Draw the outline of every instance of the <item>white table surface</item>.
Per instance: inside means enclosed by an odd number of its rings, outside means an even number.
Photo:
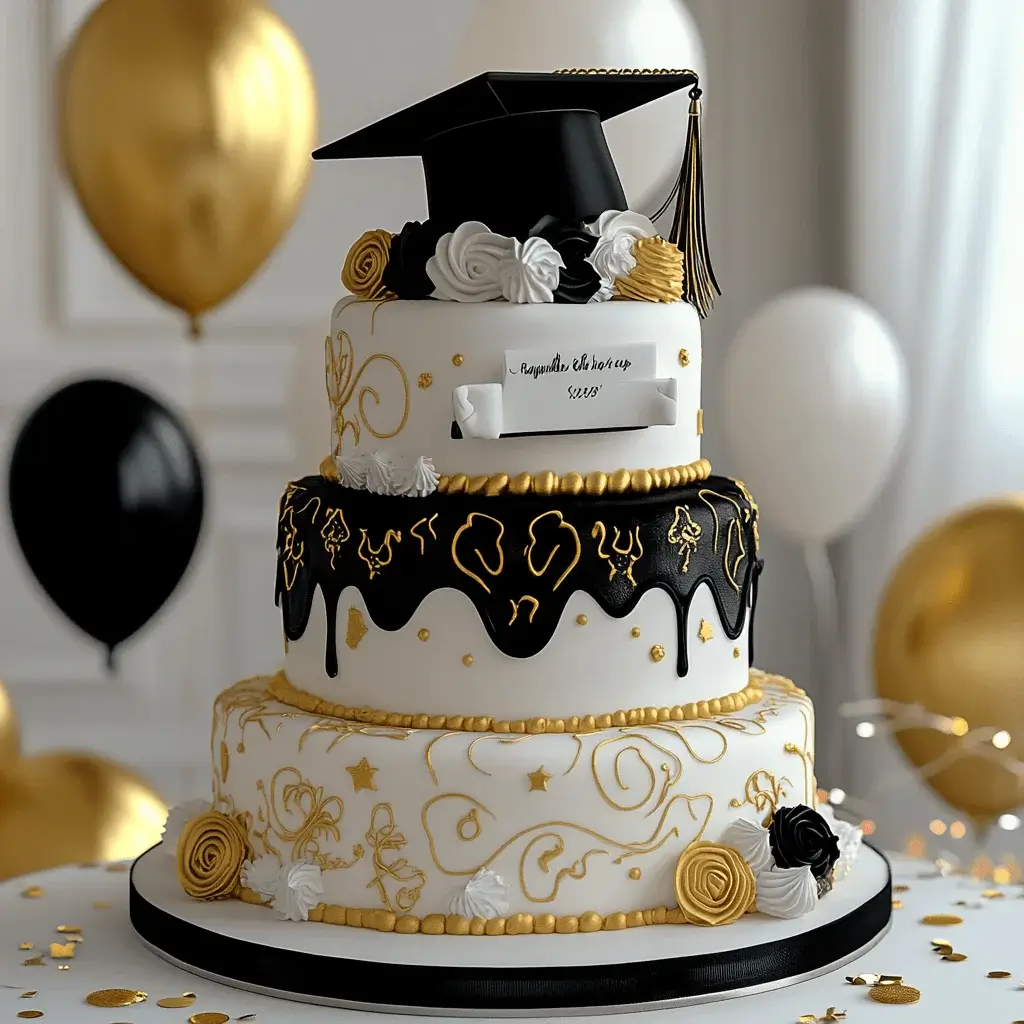
[[[804,1014],[824,1015],[829,1005],[846,1011],[849,1024],[890,1020],[936,1024],[1009,1024],[1024,1021],[1024,890],[1017,886],[1003,887],[1004,898],[982,898],[988,887],[962,877],[923,877],[933,873],[929,862],[893,857],[894,883],[910,886],[896,897],[903,905],[894,911],[894,929],[865,958],[831,975],[776,992],[683,1009],[583,1019],[650,1024],[681,1021],[715,1024],[793,1024]],[[217,986],[164,963],[138,943],[128,918],[128,873],[99,867],[65,869],[0,883],[0,986],[0,1008],[0,1024],[17,1021],[20,1010],[41,1009],[45,1020],[67,1024],[175,1024],[200,1011],[219,1011],[234,1017],[256,1012],[258,1024],[406,1020],[410,1019],[290,1003]],[[916,1005],[893,1007],[872,1002],[866,988],[847,985],[845,976],[864,972],[897,974],[922,993]],[[72,960],[45,960],[44,966],[22,966],[25,959],[49,952],[49,943],[62,940],[55,927],[62,924],[82,926],[83,937]],[[98,989],[121,987],[148,992],[149,1001],[122,1009],[101,1009],[85,1004],[86,993]],[[969,958],[962,962],[944,962],[931,950],[930,939],[944,937]],[[199,998],[190,1009],[158,1008],[157,999],[194,991]],[[919,923],[924,914],[953,913],[964,917],[963,925],[939,927]],[[985,974],[998,969],[1013,972],[1010,979],[990,980]],[[21,896],[29,886],[41,886],[44,894],[36,899]],[[35,944],[32,952],[18,949],[23,941]],[[37,990],[35,998],[20,998],[27,990]],[[109,902],[109,908],[94,908],[96,902]]]

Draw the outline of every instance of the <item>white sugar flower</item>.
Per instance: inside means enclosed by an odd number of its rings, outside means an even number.
[[[502,292],[498,269],[503,258],[512,253],[515,240],[491,232],[487,226],[479,222],[466,222],[439,240],[434,255],[427,261],[426,272],[435,288],[434,298],[463,302],[485,302],[501,298]]]
[[[565,266],[564,260],[550,242],[540,237],[532,237],[523,242],[514,239],[512,251],[499,262],[498,273],[502,296],[509,302],[521,304],[550,303],[554,301],[554,293],[559,284],[560,272]]]
[[[193,799],[170,809],[163,828],[162,839],[162,852],[172,857],[176,856],[176,852],[179,839],[186,825],[191,821],[211,811],[213,803],[209,800]]]
[[[246,860],[243,865],[241,879],[244,886],[260,895],[266,899],[271,899],[276,893],[278,875],[281,867],[277,858],[272,856],[260,856],[250,860]]]
[[[466,884],[465,888],[451,899],[449,912],[467,918],[477,917],[487,919],[504,917],[509,911],[510,907],[507,888],[500,876],[487,869],[481,869]]]
[[[273,895],[273,908],[285,919],[291,921],[308,921],[309,912],[318,905],[324,892],[320,866],[304,861],[296,861],[279,868]]]
[[[587,231],[599,238],[595,248],[587,260],[595,269],[601,281],[601,288],[591,301],[602,301],[613,297],[615,280],[628,276],[638,265],[632,250],[638,240],[657,235],[657,229],[649,218],[631,211],[607,211],[592,223],[585,225]]]

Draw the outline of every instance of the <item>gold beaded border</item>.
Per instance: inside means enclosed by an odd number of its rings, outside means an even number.
[[[624,68],[620,69],[612,68],[563,68],[554,70],[553,74],[560,75],[604,75],[639,76],[692,75],[696,77],[698,73],[689,69],[630,69]]]
[[[523,473],[513,476],[502,473],[486,476],[469,476],[465,474],[445,475],[440,478],[437,489],[439,493],[496,496],[507,494],[519,496],[531,495],[547,497],[557,495],[600,497],[606,494],[618,495],[627,493],[642,494],[679,487],[709,479],[712,472],[711,462],[703,458],[690,464],[662,469],[619,470],[613,473],[593,472],[585,475],[577,472],[571,472],[560,476],[550,471],[535,474]]]
[[[572,934],[622,930],[653,925],[681,925],[690,923],[681,909],[663,907],[604,915],[591,911],[578,915],[531,914],[523,913],[496,918],[467,918],[460,915],[430,914],[423,917],[407,914],[398,914],[378,909],[360,909],[320,903],[309,912],[309,922],[405,934],[473,936],[492,936],[542,934]],[[236,897],[246,904],[267,906],[261,895],[243,887],[235,891]]]
[[[793,690],[796,686],[788,680],[751,670],[747,688],[720,698],[669,707],[634,708],[605,714],[565,718],[538,717],[520,720],[502,720],[487,716],[407,714],[394,713],[367,707],[351,707],[319,698],[294,686],[282,670],[271,678],[268,688],[270,695],[279,702],[310,714],[379,726],[420,729],[460,731],[474,733],[527,734],[579,734],[619,727],[631,727],[673,722],[708,720],[736,713],[763,699],[763,685],[774,685]]]

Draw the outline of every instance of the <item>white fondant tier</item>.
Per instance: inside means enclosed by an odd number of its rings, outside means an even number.
[[[338,605],[339,674],[333,679],[326,672],[327,626],[323,597],[317,590],[304,636],[287,644],[284,669],[292,686],[335,704],[409,714],[484,716],[507,720],[596,716],[634,708],[669,708],[723,697],[745,689],[750,658],[748,642],[749,610],[738,639],[728,639],[709,586],[701,585],[695,593],[686,626],[688,672],[682,679],[677,675],[678,633],[675,603],[665,590],[649,590],[629,616],[616,620],[603,611],[589,595],[579,591],[570,598],[551,642],[531,659],[516,659],[501,652],[485,632],[477,611],[466,595],[448,588],[430,593],[406,628],[390,633],[375,626],[357,588],[346,588]],[[352,608],[358,610],[367,632],[357,631],[346,644],[347,625]]]
[[[413,915],[445,914],[482,868],[501,878],[507,888],[508,914],[607,915],[675,905],[674,870],[679,854],[696,839],[718,840],[733,820],[763,817],[768,802],[815,804],[813,707],[807,696],[783,679],[753,675],[765,698],[743,711],[713,720],[600,730],[586,734],[501,735],[364,725],[297,711],[270,698],[267,678],[244,681],[224,692],[216,702],[212,735],[215,807],[225,813],[244,814],[255,854],[291,861],[307,858],[322,868],[325,905]],[[489,875],[484,881],[489,900],[499,902]]]
[[[474,304],[433,301],[364,302],[350,297],[339,302],[333,311],[326,373],[331,402],[323,407],[343,456],[389,448],[405,457],[429,456],[440,474],[477,476],[549,472],[558,474],[670,468],[700,460],[701,344],[699,317],[690,304],[616,301],[586,305],[488,303]],[[637,352],[636,365],[648,363],[639,353],[656,348],[655,366],[649,379],[629,382],[630,395],[612,400],[607,415],[650,415],[648,422],[663,422],[671,391],[675,391],[675,424],[593,433],[549,434],[492,439],[453,438],[455,390],[469,386],[503,384],[506,351],[537,350],[538,358],[572,350]],[[328,398],[322,379],[310,380],[309,402],[320,404]],[[311,468],[320,465],[327,451],[307,451],[303,459]],[[536,390],[539,396],[548,387],[561,387],[544,378]],[[538,408],[548,411],[551,403],[540,396]],[[577,405],[589,401],[586,390]]]

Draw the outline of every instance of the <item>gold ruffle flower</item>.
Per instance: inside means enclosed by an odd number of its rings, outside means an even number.
[[[756,894],[755,878],[749,865],[738,851],[730,847],[707,842],[696,842],[687,848],[676,863],[675,886],[678,904],[688,923],[710,926],[730,924],[742,917],[754,903]]]
[[[392,295],[383,284],[383,276],[389,260],[391,243],[394,236],[391,232],[381,229],[366,232],[356,241],[349,251],[342,270],[341,279],[342,283],[353,295],[366,300],[382,300]]]
[[[676,245],[659,236],[638,239],[631,251],[638,264],[628,276],[616,280],[615,288],[617,297],[639,301],[668,303],[681,301],[683,293],[683,254]]]
[[[189,822],[182,831],[176,850],[176,863],[179,882],[187,895],[200,900],[222,899],[232,895],[239,883],[244,862],[251,857],[251,850],[244,825],[237,819],[216,811],[210,811]]]

